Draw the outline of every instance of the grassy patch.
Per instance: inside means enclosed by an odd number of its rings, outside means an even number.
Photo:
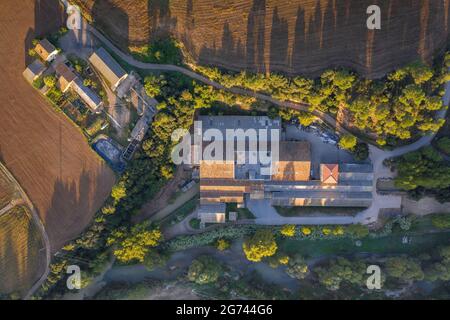
[[[227,203],[226,206],[226,219],[228,222],[229,218],[229,212],[237,212],[239,221],[240,220],[245,219],[255,219],[255,217],[251,211],[249,209],[245,208],[237,208],[237,204],[235,203]]]
[[[288,254],[293,254],[297,253],[309,257],[318,257],[328,255],[338,255],[364,253],[383,254],[417,254],[435,248],[437,244],[444,245],[450,243],[450,239],[447,232],[422,234],[410,234],[411,242],[408,244],[402,244],[402,237],[408,233],[394,234],[380,238],[372,238],[368,237],[361,240],[362,245],[359,247],[355,245],[355,241],[347,238],[339,239],[309,240],[296,240],[284,239],[279,242],[279,246],[280,250]]]
[[[189,223],[190,227],[194,229],[200,229],[200,219],[196,218],[194,218],[189,221]]]
[[[188,201],[165,218],[160,221],[159,223],[162,229],[169,227],[178,223],[185,219],[188,215],[192,213],[196,207],[199,201],[198,197],[196,195],[195,197],[191,199]]]
[[[317,207],[307,206],[285,207],[278,207],[274,207],[278,213],[282,216],[287,217],[306,216],[321,215],[333,215],[342,216],[355,215],[367,208],[351,207]]]
[[[175,39],[171,38],[164,38],[156,40],[149,44],[141,47],[131,47],[130,51],[134,58],[141,61],[148,63],[173,64],[180,65],[182,61],[182,54],[179,45]]]

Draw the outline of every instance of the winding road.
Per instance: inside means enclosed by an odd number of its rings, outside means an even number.
[[[384,160],[392,157],[396,157],[415,150],[430,144],[434,137],[435,133],[424,136],[417,141],[409,145],[400,147],[390,151],[383,150],[372,145],[369,148],[369,156],[374,167],[373,194],[372,206],[353,217],[306,217],[290,218],[290,223],[309,224],[332,224],[338,222],[346,224],[357,223],[371,224],[377,221],[379,213],[381,209],[397,209],[401,208],[401,196],[389,196],[379,195],[376,190],[376,183],[379,178],[393,178],[393,173],[382,164]],[[91,34],[96,38],[106,47],[126,63],[133,67],[145,70],[166,71],[178,72],[217,89],[226,91],[234,94],[243,95],[254,97],[260,100],[266,101],[278,106],[311,112],[307,103],[297,103],[289,101],[281,101],[267,95],[237,87],[228,88],[196,72],[180,66],[164,64],[159,64],[147,63],[137,60],[132,56],[124,52],[117,47],[106,37],[101,32],[85,21],[83,21],[82,26],[83,30],[78,31],[82,34]],[[334,118],[327,114],[316,110],[312,111],[312,113],[326,123],[334,128],[339,132],[345,134],[350,132],[339,124]],[[447,113],[447,107],[450,101],[450,82],[446,82],[445,93],[443,100],[444,108],[436,113],[436,118],[445,118]],[[265,225],[269,221],[260,221]],[[196,66],[191,66],[194,70]],[[67,1],[60,0],[64,3]]]
[[[10,201],[12,202],[8,206],[12,208],[13,207],[20,204],[26,204],[30,210],[32,217],[33,221],[40,231],[42,236],[46,253],[46,266],[43,274],[27,293],[24,299],[29,299],[34,292],[39,288],[46,279],[50,271],[49,267],[51,260],[51,248],[49,239],[44,226],[33,204],[21,186],[15,178],[4,165],[0,162],[0,170],[15,186],[21,196],[21,200]]]

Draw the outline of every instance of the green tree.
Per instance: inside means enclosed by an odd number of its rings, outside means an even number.
[[[222,268],[219,262],[218,262],[213,258],[209,256],[201,256],[193,261],[188,271],[188,279],[193,282],[203,285],[204,284],[213,283],[217,281],[222,271]]]
[[[441,214],[433,214],[431,218],[432,223],[434,227],[441,229],[446,229],[450,228],[450,214],[443,213]]]
[[[163,267],[166,264],[170,257],[168,254],[162,253],[155,249],[149,249],[146,254],[143,262],[147,270],[151,271],[159,267]]]
[[[158,229],[150,229],[150,224],[147,222],[133,226],[129,231],[122,228],[112,232],[107,241],[108,245],[114,245],[115,249],[113,252],[117,259],[122,262],[127,263],[135,261],[142,263],[150,250],[150,248],[156,247],[163,239],[161,231]]]
[[[163,76],[160,76],[150,75],[144,78],[144,87],[146,92],[149,97],[155,97],[160,95],[162,91],[162,89],[167,83],[167,82]]]
[[[288,237],[293,237],[295,235],[296,231],[295,225],[285,225],[281,227],[280,232],[283,236]]]
[[[353,150],[354,155],[356,160],[361,161],[363,161],[367,159],[369,155],[369,148],[367,144],[368,143],[357,143]]]
[[[339,142],[339,145],[342,149],[351,150],[356,146],[357,142],[357,140],[355,136],[348,134],[342,136]]]
[[[286,272],[289,276],[295,279],[301,280],[305,278],[308,275],[309,271],[308,265],[303,257],[297,254],[294,258],[289,260],[289,263]]]
[[[299,114],[298,118],[299,122],[302,126],[307,127],[311,125],[316,119],[316,118],[312,113],[301,111]]]
[[[366,269],[366,265],[362,260],[351,261],[340,257],[336,259],[329,262],[328,266],[323,266],[316,268],[315,272],[317,273],[319,281],[322,284],[328,289],[334,291],[339,289],[342,282],[347,282],[351,284],[359,286],[363,286]]]
[[[407,68],[413,79],[416,84],[421,84],[429,80],[433,77],[433,73],[432,69],[421,62],[416,62],[411,64],[410,64]]]
[[[450,138],[448,137],[441,137],[437,142],[437,147],[442,151],[448,155],[450,155]]]
[[[49,88],[51,88],[55,87],[57,80],[55,76],[53,75],[47,75],[49,76],[45,76],[43,80],[45,85]]]
[[[220,251],[224,251],[230,248],[230,242],[224,239],[218,239],[216,244],[216,248]]]
[[[121,181],[113,187],[111,193],[111,197],[117,202],[126,196],[126,192],[125,183],[122,181]]]
[[[406,257],[394,257],[387,259],[385,265],[387,274],[392,277],[396,278],[403,281],[410,281],[423,280],[424,276],[423,271],[419,262],[414,259]]]
[[[246,256],[249,261],[258,262],[262,260],[262,258],[267,257],[273,256],[277,250],[277,245],[273,233],[269,230],[257,230],[253,236],[246,239],[243,244],[243,250]]]
[[[353,238],[354,238],[358,239],[363,238],[369,235],[369,230],[367,226],[360,224],[354,224],[347,226],[346,230],[349,235]]]

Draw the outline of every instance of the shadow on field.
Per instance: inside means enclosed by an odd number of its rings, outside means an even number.
[[[52,198],[45,215],[41,215],[51,243],[53,253],[66,243],[81,234],[90,223],[96,212],[101,206],[109,193],[109,187],[104,187],[110,184],[110,169],[104,164],[96,171],[87,171],[83,169],[77,181],[69,181],[59,178],[54,184],[53,189]]]
[[[28,50],[34,47],[32,43],[33,39],[42,37],[46,35],[51,32],[55,31],[64,24],[65,18],[65,14],[64,9],[58,0],[34,0],[34,26],[29,28],[27,32],[26,36],[24,40],[24,49],[25,47],[24,58],[25,64],[27,65],[31,63],[33,59],[28,54]]]
[[[128,51],[129,43],[129,19],[128,14],[118,7],[114,5],[113,1],[107,0],[103,0],[101,1],[95,1],[92,10],[92,14],[94,21],[94,26],[107,34],[112,41],[120,48]],[[102,18],[104,14],[107,14],[109,18],[103,19]]]

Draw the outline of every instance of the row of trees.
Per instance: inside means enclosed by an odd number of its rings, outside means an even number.
[[[396,139],[410,139],[417,130],[424,132],[437,131],[443,124],[443,120],[437,120],[433,119],[433,113],[443,107],[441,97],[443,93],[443,84],[450,79],[450,75],[447,70],[450,65],[450,54],[448,53],[443,57],[437,59],[433,68],[421,62],[412,63],[391,73],[379,80],[370,80],[361,78],[351,71],[343,69],[327,70],[317,79],[309,79],[301,77],[290,78],[277,74],[252,74],[244,71],[236,74],[224,73],[215,68],[197,67],[198,71],[211,79],[220,83],[226,87],[240,87],[259,92],[265,93],[279,100],[308,103],[311,111],[316,110],[335,114],[340,110],[349,115],[352,122],[357,128],[364,132],[377,134],[378,138],[377,142],[381,145]],[[290,118],[289,113],[295,113],[302,124],[309,125],[314,117],[293,111],[281,111]]]
[[[309,265],[305,258],[297,254],[291,257],[279,254],[268,260],[269,265],[275,268],[281,265],[285,266],[284,270],[291,277],[298,280],[316,281],[328,290],[333,291],[339,290],[343,284],[362,290],[366,289],[366,281],[368,277],[367,267],[374,264],[379,265],[381,272],[381,288],[396,288],[411,284],[417,281],[425,280],[430,281],[450,281],[450,246],[444,246],[425,254],[414,257],[403,255],[384,257],[350,258],[338,257],[324,260],[317,264]],[[224,272],[226,266],[210,256],[201,256],[193,261],[188,271],[187,279],[200,285],[216,283]],[[263,251],[271,254],[266,247]],[[262,243],[268,239],[261,239]]]

